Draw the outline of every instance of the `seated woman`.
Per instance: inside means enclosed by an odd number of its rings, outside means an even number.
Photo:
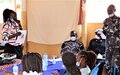
[[[37,75],[42,75],[42,59],[40,54],[38,53],[27,53],[27,54],[23,56],[22,60],[23,70],[23,75],[34,75],[32,74]]]
[[[102,71],[105,71],[104,70],[104,64],[105,64],[104,60],[100,59],[97,59],[97,54],[93,51],[88,51],[88,62],[89,60],[88,65],[89,66],[91,70],[95,69],[95,65],[101,64],[97,67],[99,68],[97,74],[98,75],[102,75]],[[105,72],[103,72],[103,73],[104,73]]]
[[[77,63],[75,64],[79,67],[81,74],[82,75],[89,75],[91,71],[87,63],[88,61],[87,57],[88,59],[88,55],[87,51],[80,51],[76,57],[77,59]]]
[[[87,50],[88,54],[87,60],[88,58],[87,65],[90,67],[91,71],[94,67],[96,63],[97,59],[97,54],[93,51],[88,51]]]
[[[77,32],[73,31],[71,31],[70,34],[70,40],[64,42],[61,47],[61,54],[65,53],[66,52],[71,52],[75,54],[76,55],[79,51],[84,50],[84,46],[82,42],[76,38],[78,37]]]
[[[73,53],[69,52],[65,52],[62,56],[62,60],[64,65],[65,66],[67,71],[64,75],[81,75],[79,68],[76,66],[76,57]],[[60,75],[55,72],[54,73],[54,74],[55,75]]]
[[[98,56],[99,53],[103,55],[105,54],[105,43],[106,37],[102,29],[97,29],[95,32],[95,38],[94,38],[90,40],[89,45],[87,49],[88,51],[92,51],[90,50],[94,51]]]
[[[38,53],[27,53],[27,54],[23,56],[22,61],[22,68],[23,72],[18,75],[42,75],[42,59],[40,54]],[[5,72],[5,75],[14,75],[11,73]]]

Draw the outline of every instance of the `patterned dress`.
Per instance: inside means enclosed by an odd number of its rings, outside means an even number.
[[[22,50],[23,50],[23,46],[19,43],[16,42],[16,41],[18,37],[17,36],[10,39],[8,39],[9,36],[17,33],[18,31],[19,33],[20,27],[19,25],[16,21],[8,19],[4,24],[2,30],[2,41],[5,45],[4,48],[4,52],[7,53],[15,53],[17,56],[17,58],[21,59],[23,55]]]
[[[6,41],[6,43],[9,43],[11,45],[18,46],[19,44],[20,43],[16,43],[17,37],[12,38],[8,40],[8,36],[12,35],[18,32],[20,29],[19,25],[13,20],[9,20],[9,18],[4,24],[2,30],[2,41]]]

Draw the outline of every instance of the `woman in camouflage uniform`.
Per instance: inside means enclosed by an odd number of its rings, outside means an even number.
[[[77,38],[77,32],[73,31],[71,31],[70,36],[70,40],[64,42],[61,47],[61,54],[62,54],[66,52],[71,52],[75,54],[76,55],[79,51],[84,50],[84,46],[82,42],[80,42]]]
[[[115,7],[112,3],[107,9],[107,14],[108,12],[109,17],[104,20],[104,25],[103,29],[105,34],[106,34],[106,40],[105,44],[106,50],[105,48],[106,58],[106,63],[107,65],[106,66],[108,70],[108,72],[107,70],[108,75],[111,75],[113,72],[113,68],[114,64],[116,64],[118,69],[117,68],[117,73],[119,73],[119,74],[116,75],[120,75],[120,22],[120,18],[116,16],[114,12],[116,11]]]

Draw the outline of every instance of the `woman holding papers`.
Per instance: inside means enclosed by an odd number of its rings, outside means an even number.
[[[3,16],[4,22],[2,30],[2,43],[4,43],[5,47],[4,48],[4,52],[7,53],[15,53],[17,56],[17,58],[21,59],[23,55],[22,51],[23,47],[22,44],[21,44],[17,42],[16,41],[19,35],[20,37],[21,33],[21,32],[18,31],[22,29],[22,28],[20,24],[20,22],[21,21],[17,20],[17,15],[15,11],[9,9],[5,9],[3,12]]]

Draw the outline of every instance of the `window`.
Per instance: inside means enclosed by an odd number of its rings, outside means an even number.
[[[14,0],[0,0],[0,23],[3,23],[3,10],[7,8],[10,9],[15,10],[15,5]]]
[[[22,14],[21,15],[22,7],[21,9],[22,5],[21,7],[22,3],[22,0],[16,0],[15,4],[16,6],[17,19],[21,21],[21,16]]]
[[[120,16],[120,3],[119,5],[120,0],[87,0],[86,5],[86,15],[87,13],[86,19],[87,23],[102,23],[107,16],[108,18],[107,12],[107,8],[110,4],[114,4],[116,8],[116,10],[115,14],[118,16]]]

